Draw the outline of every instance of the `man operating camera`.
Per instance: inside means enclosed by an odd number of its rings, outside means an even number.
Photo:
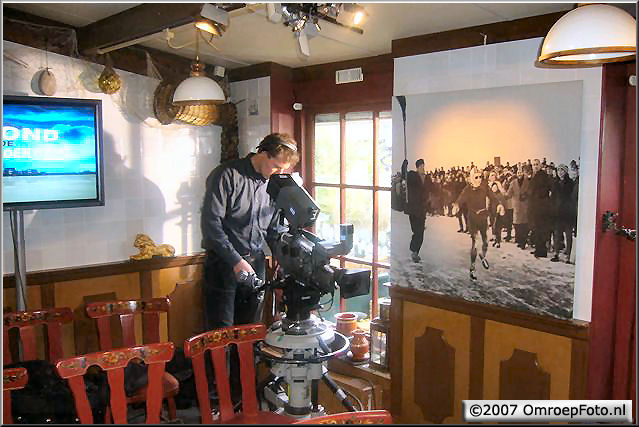
[[[295,166],[299,158],[296,143],[289,135],[274,133],[265,137],[257,147],[257,153],[252,153],[243,158],[230,161],[215,168],[207,178],[201,217],[202,245],[207,254],[204,269],[204,325],[206,330],[259,321],[262,301],[260,297],[247,282],[239,278],[255,274],[264,281],[265,271],[265,257],[262,249],[264,241],[276,238],[276,228],[275,207],[266,191],[267,181],[272,174],[280,173]]]

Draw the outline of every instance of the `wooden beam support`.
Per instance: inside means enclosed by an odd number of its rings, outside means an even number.
[[[193,22],[200,13],[203,3],[146,3],[105,18],[78,29],[78,49],[84,55],[91,55],[96,53],[97,49],[104,48],[157,33],[169,28],[173,28]]]
[[[500,43],[537,37],[544,37],[556,21],[568,11],[563,11],[513,20],[429,34],[393,40],[392,45],[392,57],[395,58],[477,46],[484,44],[483,32],[487,37],[486,44]]]

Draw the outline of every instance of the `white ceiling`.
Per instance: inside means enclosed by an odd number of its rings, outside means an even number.
[[[230,12],[230,24],[222,36],[213,40],[214,48],[201,39],[199,45],[201,60],[208,63],[233,68],[270,61],[291,67],[297,67],[391,53],[391,40],[407,37],[510,20],[572,9],[575,3],[398,3],[381,3],[362,3],[369,16],[362,26],[364,33],[360,34],[328,22],[320,21],[321,31],[309,41],[311,56],[307,58],[300,53],[296,38],[290,29],[282,24],[272,23],[265,18],[265,3],[258,3]],[[14,3],[3,2],[3,5],[67,24],[80,27],[135,6],[140,3]],[[186,46],[176,49],[169,46],[163,32],[139,44],[191,58],[195,55],[195,29],[190,24],[171,30],[175,35],[171,42],[173,46]],[[478,32],[478,40],[484,40]]]

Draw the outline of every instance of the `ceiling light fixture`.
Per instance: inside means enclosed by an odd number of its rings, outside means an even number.
[[[277,17],[279,23],[280,16],[284,25],[291,27],[293,32],[298,32],[305,28],[307,23],[313,23],[319,30],[319,25],[318,20],[321,19],[339,26],[348,28],[357,33],[362,34],[363,30],[355,25],[362,24],[368,15],[362,6],[352,3],[275,3],[270,6],[267,5],[267,19],[276,22],[273,18]],[[338,21],[338,16],[343,17]]]
[[[366,12],[363,7],[357,4],[353,3],[344,3],[342,8],[341,15],[344,20],[350,25],[354,25],[356,26],[362,24],[367,16],[368,16]]]
[[[632,60],[636,54],[636,21],[630,14],[615,6],[604,4],[587,4],[578,7],[563,15],[552,27],[544,39],[538,61],[543,64],[580,65],[594,65]]]
[[[199,17],[195,22],[195,26],[199,29],[208,33],[212,34],[217,37],[221,37],[221,32],[216,24],[211,20],[207,18]]]
[[[199,61],[199,29],[196,28],[196,55],[191,67],[190,77],[182,81],[175,90],[173,98],[173,103],[179,105],[195,105],[220,104],[225,102],[226,98],[222,89],[216,81],[206,76],[204,72],[205,65]]]

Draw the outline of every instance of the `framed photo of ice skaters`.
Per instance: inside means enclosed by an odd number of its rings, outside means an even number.
[[[559,82],[422,94],[405,96],[407,172],[407,206],[404,212],[393,212],[391,274],[393,283],[474,301],[566,319],[572,318],[576,254],[579,233],[577,229],[582,105],[582,81]],[[394,106],[394,134],[401,135],[403,123],[399,107]],[[397,170],[402,163],[403,148],[394,149],[393,168]]]

